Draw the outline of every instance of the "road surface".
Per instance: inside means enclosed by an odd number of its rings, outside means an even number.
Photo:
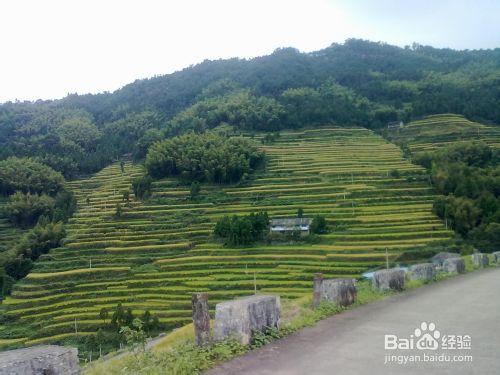
[[[500,374],[500,268],[491,268],[436,283],[348,311],[321,321],[313,327],[307,328],[229,362],[209,371],[208,375],[245,374],[260,375],[300,375],[399,374]],[[421,342],[419,348],[407,349],[385,349],[385,335],[396,335],[399,343],[404,346],[403,339],[418,341],[427,333],[433,336]],[[388,347],[395,346],[394,336],[388,336]],[[426,332],[421,326],[422,321],[427,323]],[[470,335],[470,349],[465,349],[468,339]],[[439,338],[432,340],[438,334],[434,332],[439,330]],[[421,332],[414,332],[418,327]]]

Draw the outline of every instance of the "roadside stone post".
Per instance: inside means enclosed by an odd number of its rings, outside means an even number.
[[[487,267],[489,264],[489,260],[487,254],[479,253],[475,253],[471,255],[471,259],[474,265],[481,268]]]
[[[323,274],[321,273],[316,273],[314,274],[313,283],[313,294],[312,307],[315,308],[320,304],[321,300],[322,288],[323,278]]]
[[[446,259],[443,264],[442,270],[449,273],[455,273],[453,272],[460,273],[465,273],[465,264],[462,258],[450,258],[450,259]]]
[[[210,319],[208,305],[208,293],[194,293],[192,296],[192,310],[193,322],[195,337],[195,342],[197,346],[202,346],[207,345],[210,341]]]
[[[352,304],[356,301],[357,291],[355,285],[355,280],[351,278],[335,278],[331,279],[324,279],[321,286],[321,300],[332,302],[344,307]]]
[[[397,268],[387,269],[376,271],[373,275],[372,284],[374,288],[380,291],[386,291],[390,289],[400,291],[404,289],[405,281],[405,271],[401,269]]]
[[[253,334],[258,331],[265,331],[268,329],[279,329],[281,309],[280,297],[275,295],[255,295],[251,296],[218,303],[215,308],[214,336],[214,340],[219,341],[229,338],[234,338],[243,345],[250,344]]]
[[[412,280],[421,279],[419,280],[429,281],[434,279],[436,275],[436,268],[435,264],[431,263],[422,263],[420,264],[412,265],[408,271],[410,280]]]
[[[499,263],[500,261],[500,251],[497,251],[492,253],[493,258],[493,262],[495,263]]]

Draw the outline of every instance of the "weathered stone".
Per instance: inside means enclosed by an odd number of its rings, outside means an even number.
[[[313,294],[312,307],[315,308],[320,304],[321,300],[321,289],[323,281],[323,274],[321,273],[316,273],[314,274],[313,283]]]
[[[493,262],[497,263],[500,262],[500,251],[496,251],[498,252],[493,252],[492,255],[493,258]]]
[[[461,256],[460,255],[456,253],[446,252],[440,252],[432,257],[431,260],[432,263],[439,267],[442,267],[445,260],[453,258],[458,258]]]
[[[192,311],[193,323],[195,335],[195,342],[197,346],[204,346],[210,342],[210,319],[208,305],[208,293],[194,293],[192,296]]]
[[[443,271],[451,273],[452,272],[460,273],[464,273],[465,271],[465,264],[462,258],[449,258],[444,261],[442,268]]]
[[[391,269],[381,270],[374,272],[372,282],[373,287],[378,290],[383,291],[391,289],[396,290],[401,290],[404,288],[405,280],[405,271],[398,268]]]
[[[471,257],[472,261],[475,266],[482,267],[480,268],[487,267],[489,264],[489,260],[487,254],[479,253],[475,253],[471,255]]]
[[[262,331],[268,328],[279,328],[280,316],[280,297],[271,295],[256,295],[254,296],[219,303],[216,305],[214,331],[214,338],[218,341],[230,338],[234,338],[244,345],[249,345],[254,331]]]
[[[356,288],[354,284],[354,279],[346,278],[341,278],[337,279],[324,279],[321,286],[321,300],[330,302],[337,303],[341,306],[348,306],[354,303],[356,298]]]
[[[418,264],[414,265],[409,268],[409,275],[410,279],[414,280],[418,279],[426,281],[429,281],[433,279],[436,275],[436,266],[432,263],[421,263],[423,264]]]
[[[17,375],[75,375],[80,373],[78,358],[78,349],[51,345],[46,345],[0,352],[0,374]]]

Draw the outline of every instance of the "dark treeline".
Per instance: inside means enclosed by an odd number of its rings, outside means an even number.
[[[496,251],[500,246],[500,152],[480,142],[466,142],[456,144],[434,152],[424,153],[417,156],[416,161],[430,170],[433,184],[440,194],[434,202],[434,211],[442,218],[462,237],[468,242],[482,251]]]
[[[172,74],[136,81],[115,92],[92,95],[71,95],[61,100],[0,104],[0,160],[12,156],[31,156],[61,172],[67,177],[93,172],[127,153],[138,159],[144,158],[148,148],[154,141],[189,130],[202,131],[225,123],[246,131],[261,130],[278,131],[278,129],[333,122],[342,125],[358,125],[375,128],[395,119],[405,120],[434,113],[458,113],[479,121],[500,123],[500,50],[458,51],[414,45],[406,48],[352,39],[312,53],[301,53],[291,48],[278,49],[271,55],[248,60],[236,59],[208,61]]]

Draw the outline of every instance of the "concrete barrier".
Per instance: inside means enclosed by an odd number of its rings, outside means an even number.
[[[404,288],[405,280],[405,271],[398,268],[390,269],[376,271],[373,275],[372,284],[374,288],[380,291],[385,291],[390,289],[399,291]]]
[[[321,296],[320,301],[326,301],[336,303],[342,306],[348,306],[354,303],[356,298],[357,293],[356,288],[354,283],[354,279],[346,278],[337,278],[335,279],[323,279],[320,290],[321,290]]]
[[[452,272],[461,273],[465,273],[465,264],[462,258],[449,258],[444,261],[442,268],[443,271],[451,273]]]
[[[75,375],[80,374],[78,356],[78,349],[52,345],[45,345],[7,351],[0,353],[0,374],[19,375]]]
[[[479,253],[475,253],[471,255],[471,259],[474,265],[481,268],[486,267],[489,265],[489,260],[487,254]]]
[[[432,263],[423,263],[421,264],[417,264],[410,267],[408,271],[409,277],[411,280],[415,280],[419,279],[420,280],[429,281],[434,279],[436,275],[436,266]]]
[[[500,251],[496,251],[498,252],[493,252],[492,255],[494,264],[495,263],[499,263],[500,261]]]
[[[214,335],[214,339],[218,341],[230,338],[234,338],[244,345],[249,345],[254,331],[262,331],[268,328],[279,328],[280,316],[280,297],[272,295],[256,295],[254,296],[219,303],[216,306],[215,312]]]

